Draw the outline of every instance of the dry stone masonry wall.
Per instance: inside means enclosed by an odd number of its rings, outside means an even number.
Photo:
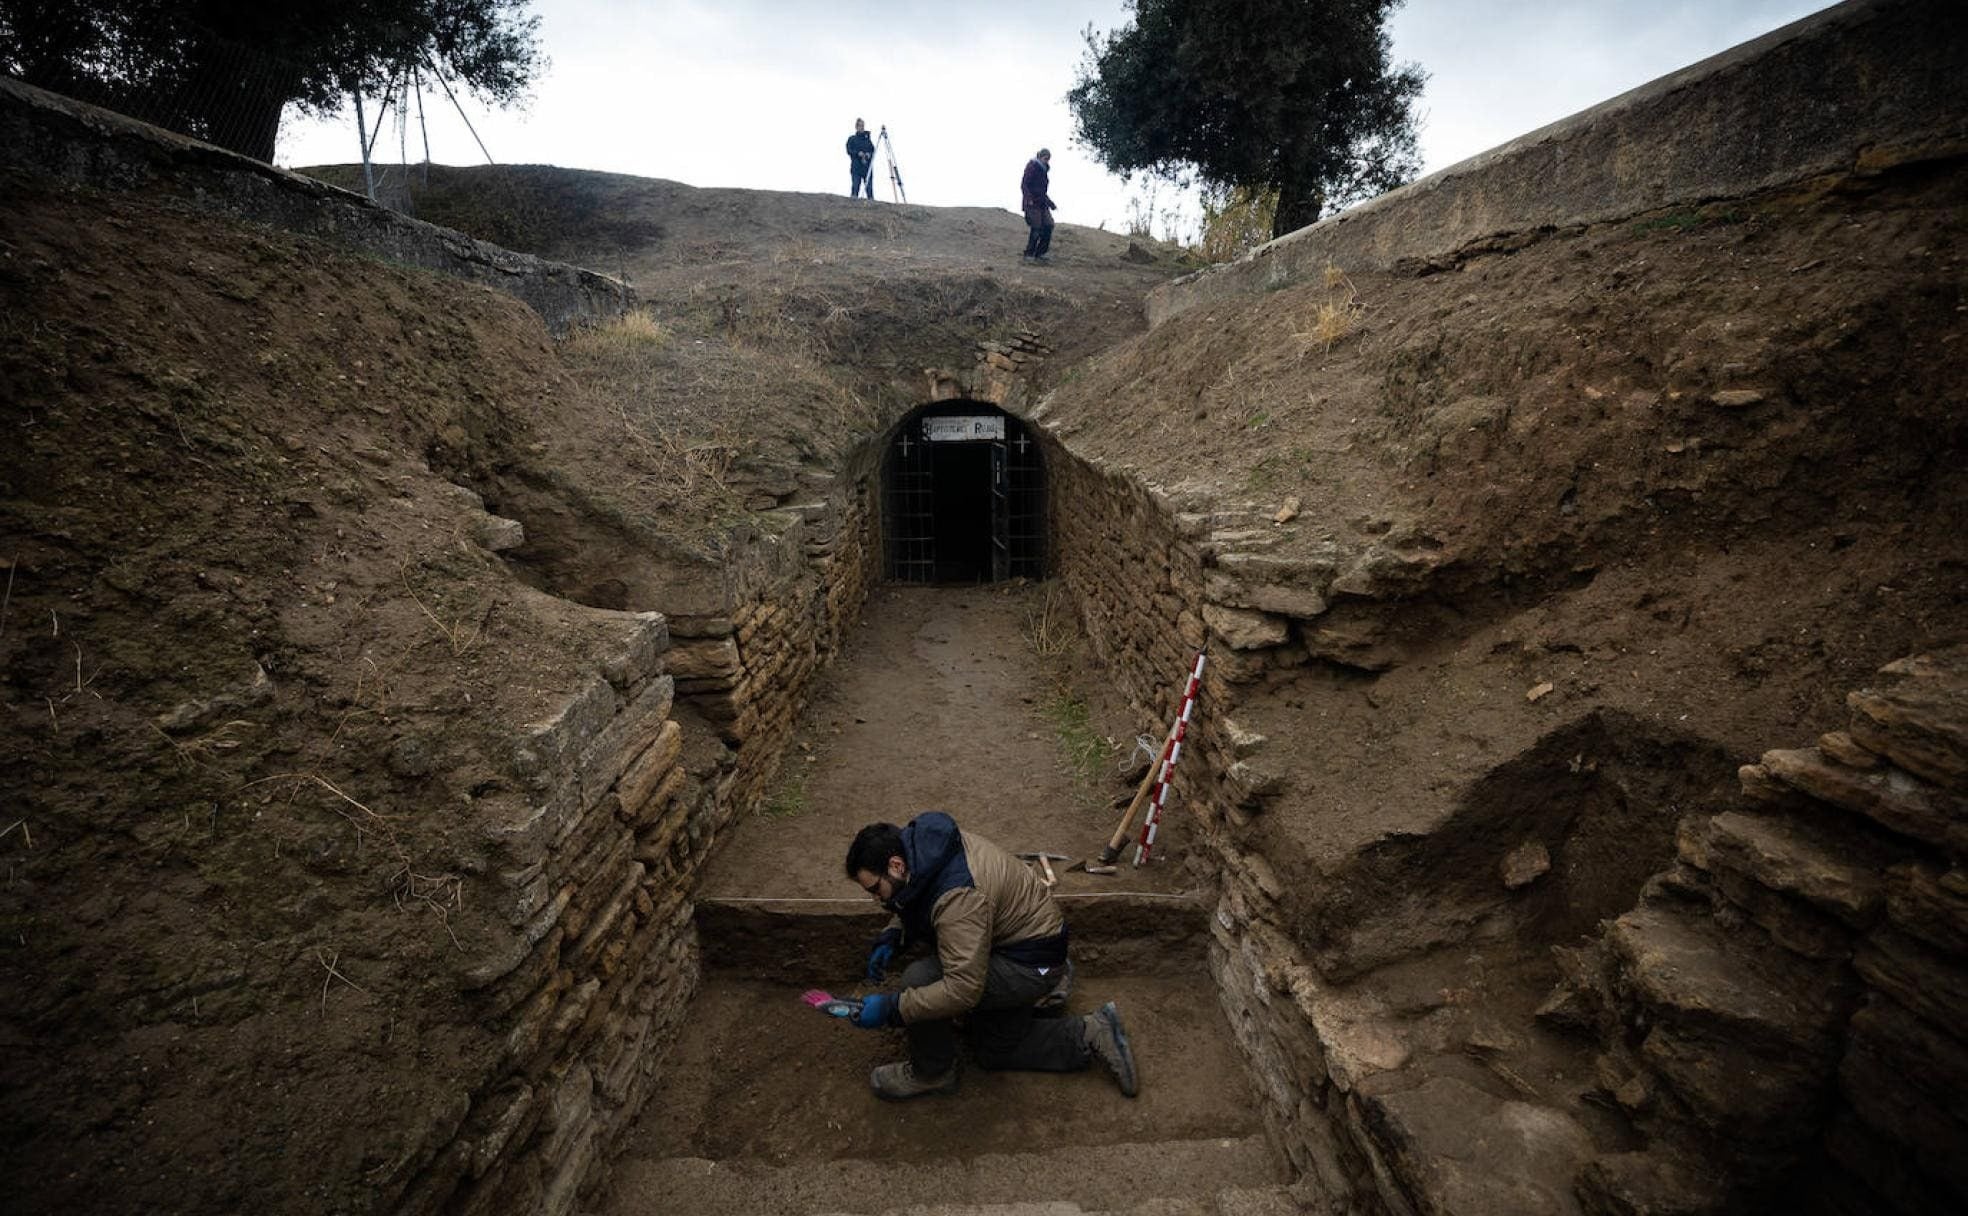
[[[787,506],[778,529],[734,542],[724,609],[671,618],[657,613],[633,614],[629,639],[549,717],[530,727],[514,748],[511,766],[525,790],[498,803],[487,828],[493,878],[512,933],[465,968],[460,982],[484,1021],[499,1028],[504,1047],[445,1126],[432,1130],[400,1212],[568,1212],[607,1177],[611,1145],[661,1083],[658,1061],[699,981],[691,890],[722,829],[759,804],[777,770],[812,675],[833,654],[858,612],[877,569],[871,490],[865,477],[843,485],[821,478],[808,501]]]
[[[695,953],[686,889],[704,850],[693,841],[714,812],[680,763],[679,727],[670,714],[675,680],[661,670],[670,639],[662,616],[629,613],[627,637],[558,711],[528,727],[513,749],[510,766],[521,790],[482,800],[489,879],[512,932],[462,966],[460,985],[484,1024],[498,1027],[503,1047],[479,1077],[459,1078],[471,1095],[433,1133],[399,1210],[406,1212],[566,1211],[596,1174],[611,1140],[633,1116],[656,1082],[655,1052],[696,986]]]
[[[1175,800],[1201,829],[1205,845],[1191,860],[1217,889],[1210,962],[1236,1037],[1257,1078],[1267,1120],[1300,1173],[1313,1177],[1342,1210],[1409,1210],[1350,1091],[1363,1071],[1397,1065],[1398,1046],[1377,1037],[1345,1002],[1332,996],[1286,931],[1282,881],[1246,835],[1275,786],[1264,767],[1265,738],[1238,721],[1239,690],[1271,664],[1304,660],[1287,617],[1272,609],[1312,610],[1319,594],[1307,585],[1279,579],[1253,586],[1222,572],[1217,549],[1261,537],[1258,521],[1188,510],[1182,498],[1149,489],[1123,471],[1102,469],[1061,452],[1049,460],[1060,576],[1079,606],[1090,640],[1148,728],[1167,719],[1196,649],[1207,648],[1210,657],[1187,765],[1178,769]],[[1382,1178],[1386,1203],[1368,1179]]]
[[[1804,1191],[1828,1194],[1851,1211],[1921,1213],[1960,1210],[1968,1201],[1968,1175],[1959,1150],[1968,1140],[1968,1032],[1960,1020],[1968,995],[1968,647],[1891,663],[1873,685],[1850,695],[1851,725],[1804,749],[1771,751],[1741,771],[1741,804],[1682,822],[1677,867],[1657,877],[1639,906],[1611,924],[1598,944],[1570,956],[1570,974],[1540,1015],[1597,1039],[1606,1086],[1657,1139],[1654,1150],[1595,1160],[1584,1177],[1589,1211],[1627,1212],[1673,1200],[1677,1210],[1709,1210],[1804,1160],[1821,1164],[1806,1175]]]

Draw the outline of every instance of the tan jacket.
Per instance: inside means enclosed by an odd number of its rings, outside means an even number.
[[[974,885],[952,889],[939,897],[931,913],[943,975],[933,984],[902,991],[899,1008],[904,1023],[951,1018],[976,1007],[984,992],[990,956],[994,948],[1057,934],[1064,928],[1064,917],[1049,891],[1026,865],[994,843],[961,829],[959,834]]]

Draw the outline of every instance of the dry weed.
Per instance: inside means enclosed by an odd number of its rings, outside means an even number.
[[[567,339],[567,345],[574,351],[585,354],[633,355],[644,351],[661,349],[671,344],[672,336],[648,310],[635,310],[591,327],[581,329]]]
[[[1302,344],[1301,357],[1315,345],[1328,354],[1333,346],[1355,331],[1365,310],[1358,298],[1357,290],[1343,271],[1329,261],[1322,271],[1322,283],[1326,296],[1313,307],[1310,328],[1292,334]]]
[[[1043,597],[1027,610],[1027,639],[1041,658],[1054,658],[1070,651],[1075,639],[1076,625],[1070,605],[1056,582],[1047,582]]]
[[[242,789],[275,782],[292,782],[288,797],[289,804],[309,785],[325,790],[340,801],[330,803],[330,808],[354,829],[359,839],[372,837],[383,843],[398,867],[389,876],[391,894],[399,909],[411,902],[420,903],[436,914],[455,946],[463,947],[450,923],[450,913],[462,906],[462,876],[453,873],[429,874],[420,872],[412,861],[391,820],[343,791],[316,772],[278,774],[247,783]]]
[[[485,629],[496,606],[496,601],[489,603],[478,621],[467,631],[466,627],[468,614],[461,614],[454,623],[447,625],[420,597],[410,583],[407,564],[399,569],[404,588],[419,608],[444,637],[454,658],[461,658],[475,648],[483,638]]]

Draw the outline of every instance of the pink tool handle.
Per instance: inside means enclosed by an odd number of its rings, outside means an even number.
[[[1206,660],[1204,652],[1198,652],[1185,691],[1172,742],[1168,749],[1143,826],[1133,865],[1139,867],[1150,859],[1160,820],[1165,804],[1172,772],[1181,752]]]

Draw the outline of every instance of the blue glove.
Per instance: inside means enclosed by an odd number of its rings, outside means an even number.
[[[866,977],[868,983],[879,984],[885,979],[886,971],[901,943],[902,934],[899,929],[891,928],[884,931],[876,940],[868,955]]]
[[[891,994],[879,993],[864,998],[860,1012],[854,1016],[854,1025],[866,1029],[879,1029],[900,1024],[899,997]]]

